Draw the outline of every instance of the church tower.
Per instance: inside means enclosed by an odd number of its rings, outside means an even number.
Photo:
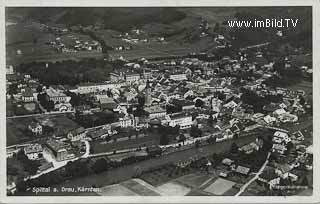
[[[148,79],[146,83],[145,94],[145,106],[150,106],[152,102],[151,92],[151,88],[149,80]]]

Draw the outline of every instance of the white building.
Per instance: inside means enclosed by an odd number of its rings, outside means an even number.
[[[193,123],[191,114],[190,116],[188,115],[182,114],[178,113],[180,114],[174,114],[169,116],[170,120],[169,121],[169,125],[173,127],[178,126],[176,125],[180,126],[180,129],[183,129],[191,127]]]
[[[81,84],[77,87],[78,93],[82,94],[93,93],[103,91],[107,91],[109,89],[113,90],[111,89],[119,88],[125,84],[123,82],[115,83],[110,82],[106,82],[104,83],[87,83]]]
[[[80,128],[77,128],[71,131],[67,134],[67,138],[71,140],[72,142],[81,140],[85,138],[86,134],[86,132],[83,127],[78,127]]]
[[[135,127],[136,123],[135,125],[135,121],[134,117],[128,116],[126,116],[122,118],[119,118],[119,122],[121,127],[124,128],[131,127]]]
[[[171,74],[169,78],[172,80],[179,81],[187,80],[187,77],[185,73],[173,73],[175,74]]]
[[[149,106],[151,107],[146,107],[145,110],[149,115],[149,118],[152,119],[157,118],[161,118],[166,116],[166,110],[163,108],[159,106]]]
[[[28,158],[30,160],[35,160],[39,159],[39,153],[40,155],[43,151],[43,149],[41,145],[39,144],[32,144],[34,145],[30,145],[24,148],[24,153]]]
[[[55,103],[57,102],[62,103],[60,102],[64,103],[68,103],[70,101],[71,97],[66,95],[67,94],[64,94],[62,90],[58,90],[51,87],[50,88],[46,90],[46,92],[49,98],[49,100],[53,101]]]
[[[130,83],[140,80],[140,74],[136,73],[126,73],[125,76],[125,81],[129,83]]]
[[[42,134],[42,126],[38,123],[33,122],[28,126],[29,130],[31,130],[33,134],[38,135]]]

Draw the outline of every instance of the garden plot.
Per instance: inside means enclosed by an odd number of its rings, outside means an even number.
[[[234,186],[235,182],[230,181],[225,179],[219,178],[216,181],[205,189],[203,190],[210,193],[211,193],[215,195],[222,195]]]

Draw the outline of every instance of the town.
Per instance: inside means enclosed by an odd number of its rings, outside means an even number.
[[[149,195],[206,196],[267,196],[312,195],[313,154],[312,93],[312,64],[296,64],[294,55],[288,54],[271,58],[270,53],[276,52],[271,42],[238,48],[235,52],[221,52],[232,47],[222,34],[213,37],[219,54],[192,51],[184,55],[164,57],[139,56],[134,59],[127,59],[122,50],[134,50],[135,44],[152,42],[163,45],[170,44],[163,36],[146,39],[142,29],[135,29],[116,36],[121,45],[113,46],[120,56],[100,59],[82,59],[78,61],[47,62],[43,61],[14,65],[6,64],[7,148],[7,195],[35,195],[32,189],[46,187],[77,189],[80,184],[86,188],[100,188],[89,195],[115,196]],[[69,40],[63,35],[47,43],[59,52],[103,52],[105,45],[101,45],[101,39],[80,39],[67,33],[72,40],[72,44],[64,44]],[[79,190],[52,192],[44,191],[36,195],[88,195]],[[208,23],[201,19],[199,38],[207,37]],[[43,26],[46,32],[68,33],[69,29]],[[109,70],[107,75],[99,71],[99,66]],[[77,66],[84,71],[78,74],[74,70]],[[93,68],[92,72],[86,70],[86,66]],[[64,72],[55,71],[67,68]]]

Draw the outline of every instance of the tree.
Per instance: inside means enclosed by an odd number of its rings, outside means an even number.
[[[307,176],[303,176],[305,177],[302,179],[301,185],[304,186],[308,186],[309,184],[309,182]]]
[[[97,160],[96,161],[92,167],[92,169],[95,173],[99,173],[104,171],[108,169],[108,162],[103,158]]]
[[[18,92],[18,88],[17,84],[12,84],[8,86],[10,87],[9,88],[8,93],[11,95],[17,94]]]
[[[26,182],[22,179],[20,180],[18,180],[16,184],[16,188],[18,192],[25,192],[27,188]]]
[[[299,95],[299,103],[302,105],[304,105],[306,101],[305,100],[303,96],[301,95]]]
[[[200,145],[200,142],[201,141],[197,140],[195,142],[195,146],[197,149]]]
[[[209,127],[213,127],[213,117],[211,113],[208,119],[208,125]]]
[[[186,139],[185,135],[181,133],[179,136],[179,142],[183,142],[183,145]]]
[[[213,31],[217,33],[219,33],[220,29],[220,24],[221,23],[217,22],[214,27]]]
[[[73,93],[70,92],[69,95],[71,96],[70,103],[73,107],[79,106],[81,102],[81,98],[80,95]]]
[[[202,132],[198,127],[193,125],[194,126],[191,126],[190,132],[190,136],[194,138],[199,137],[203,136],[202,135]]]
[[[36,89],[36,90],[38,93],[42,92],[42,87],[43,89],[42,85],[38,85]]]
[[[202,100],[198,99],[197,98],[195,105],[195,107],[201,107],[205,104],[204,103]]]
[[[239,152],[238,145],[234,142],[233,142],[230,148],[230,153],[233,154],[237,154]]]
[[[165,133],[161,135],[160,138],[160,145],[168,145],[169,143],[169,136]]]
[[[138,108],[143,109],[143,108],[145,104],[145,97],[143,95],[139,95],[138,98]]]

